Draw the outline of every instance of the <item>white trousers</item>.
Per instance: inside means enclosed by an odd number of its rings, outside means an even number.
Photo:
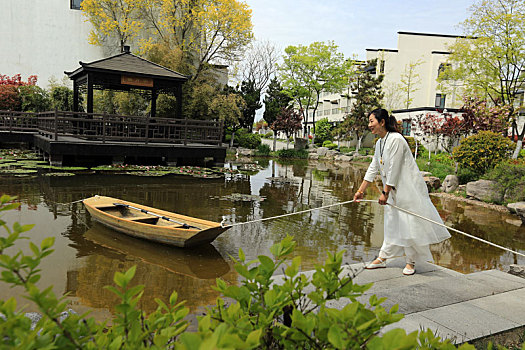
[[[399,256],[405,255],[405,259],[407,264],[415,265],[416,262],[433,261],[432,255],[429,248],[429,245],[404,247],[388,243],[384,241],[379,254],[380,259],[387,259]]]

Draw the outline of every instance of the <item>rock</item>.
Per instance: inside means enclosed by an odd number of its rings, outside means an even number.
[[[503,201],[503,192],[497,185],[496,181],[486,180],[480,180],[476,181],[467,183],[466,190],[466,195],[476,199],[487,202],[500,203]]]
[[[522,224],[525,224],[525,202],[518,202],[514,203],[509,203],[507,206],[508,210],[513,214],[518,215],[522,222]]]
[[[525,278],[525,266],[523,265],[521,265],[511,264],[508,273],[519,277]]]
[[[466,184],[461,184],[463,185],[459,185],[457,189],[457,191],[465,192],[466,190]]]
[[[313,160],[317,160],[319,159],[319,155],[316,153],[309,153],[308,158],[308,159]]]
[[[454,175],[447,175],[444,180],[442,186],[443,191],[447,193],[449,193],[453,192],[458,188],[459,184],[459,180],[458,176]]]
[[[438,189],[440,187],[441,183],[439,178],[434,176],[427,176],[423,178],[426,184],[429,191]]]
[[[339,152],[335,150],[328,150],[326,153],[325,157],[328,158],[334,158],[337,154],[338,156]]]
[[[422,176],[423,177],[427,177],[432,176],[432,173],[431,172],[421,171],[420,172]]]
[[[351,162],[353,158],[354,157],[352,157],[345,155],[338,155],[334,157],[334,160],[338,162]]]
[[[296,137],[294,141],[294,150],[302,150],[306,148],[308,141],[306,138],[300,138]]]
[[[324,157],[329,150],[327,147],[320,147],[317,149],[317,153],[320,157]]]
[[[252,156],[253,154],[253,150],[250,149],[240,148],[237,151],[238,155],[241,156]]]

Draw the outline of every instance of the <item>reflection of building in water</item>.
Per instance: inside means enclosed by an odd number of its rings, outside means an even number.
[[[211,288],[215,285],[215,279],[204,279],[171,272],[160,266],[146,263],[134,258],[132,259],[118,260],[101,255],[93,255],[86,258],[84,266],[75,271],[68,271],[67,291],[79,299],[80,303],[95,308],[106,308],[112,310],[118,300],[114,293],[102,287],[108,285],[114,285],[113,278],[116,271],[123,272],[137,264],[136,274],[131,284],[132,286],[141,284],[146,286],[139,307],[148,312],[154,311],[157,307],[155,297],[167,303],[172,292],[176,291],[179,296],[179,301],[187,300],[187,306],[193,311],[199,307],[214,304],[219,294]],[[232,271],[220,277],[231,283],[236,283],[237,274]]]

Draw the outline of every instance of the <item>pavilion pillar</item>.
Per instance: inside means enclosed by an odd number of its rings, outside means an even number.
[[[156,116],[156,108],[157,92],[155,88],[153,88],[151,94],[151,114],[150,112],[151,118],[155,118]]]
[[[93,77],[92,75],[88,73],[87,76],[87,113],[93,113]]]
[[[177,105],[176,110],[176,114],[177,112],[176,118],[181,119],[182,117],[182,83],[179,83],[176,87],[175,92]]]
[[[73,104],[72,109],[73,107],[73,112],[78,112],[79,110],[79,85],[76,79],[73,82]]]

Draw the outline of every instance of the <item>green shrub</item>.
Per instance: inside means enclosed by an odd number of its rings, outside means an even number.
[[[326,147],[330,149],[334,149],[338,148],[337,144],[336,144],[329,140],[327,140],[323,142],[322,147]]]
[[[327,118],[324,118],[318,121],[317,121],[315,125],[316,129],[315,134],[315,144],[318,145],[322,145],[326,140],[332,141],[332,137],[331,132],[332,126],[329,122]]]
[[[260,135],[251,133],[244,129],[243,129],[236,131],[236,135],[235,137],[237,140],[239,147],[251,149],[257,149],[257,148],[261,143],[261,139]],[[234,141],[235,143],[235,138]]]
[[[269,145],[264,144],[260,144],[257,149],[256,154],[256,155],[261,156],[267,156],[270,154],[271,150]]]
[[[264,133],[264,138],[273,138],[274,134],[273,131],[271,131],[267,132],[265,135]]]
[[[35,85],[27,85],[19,87],[21,102],[21,107],[22,111],[27,112],[40,112],[49,111],[51,108],[51,100],[47,91]]]
[[[512,202],[523,201],[525,198],[525,161],[521,159],[516,160],[512,159],[511,160],[507,160],[500,163],[483,176],[483,178],[495,181],[498,183],[498,187],[503,189],[507,192],[506,201]]]
[[[343,146],[339,148],[341,153],[345,153],[344,154],[353,152],[355,151],[355,147],[349,147]]]
[[[453,156],[460,166],[468,168],[480,175],[485,173],[499,163],[510,156],[511,152],[514,147],[514,143],[508,139],[496,133],[489,131],[483,131],[464,139],[459,146],[454,149]]]
[[[521,149],[519,153],[518,158],[525,158],[525,149]]]
[[[293,149],[284,149],[277,151],[278,157],[281,158],[295,158],[304,159],[308,158],[308,152],[305,150],[299,150],[297,151]]]
[[[413,155],[415,152],[416,143],[414,137],[406,136],[404,136],[407,142],[412,153]],[[419,150],[418,148],[418,152],[419,154]]]
[[[458,169],[458,173],[457,175],[459,180],[459,184],[465,184],[469,182],[476,181],[480,178],[479,174],[473,171],[468,168],[460,168]]]

